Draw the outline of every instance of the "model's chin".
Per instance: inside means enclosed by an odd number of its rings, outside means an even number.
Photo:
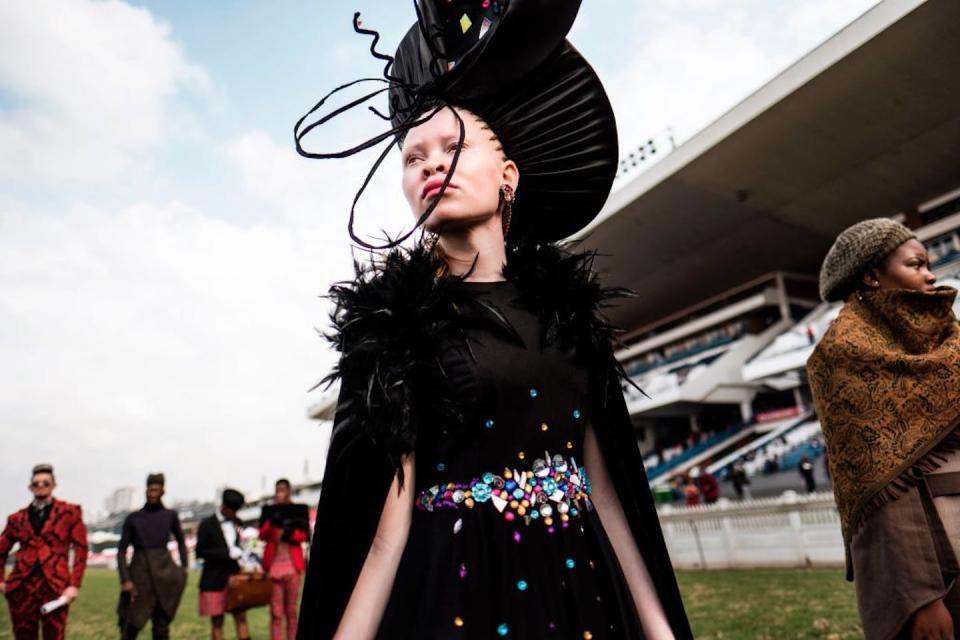
[[[446,230],[451,230],[464,228],[483,222],[484,216],[458,210],[456,207],[445,206],[445,203],[441,203],[431,214],[425,222],[424,226],[427,231],[434,233],[441,233]]]

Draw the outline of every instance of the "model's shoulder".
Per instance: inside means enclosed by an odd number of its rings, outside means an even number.
[[[633,296],[632,292],[625,288],[604,286],[595,265],[597,252],[584,250],[576,243],[560,244],[532,244],[528,243],[511,248],[505,273],[518,287],[523,304],[538,313],[547,325],[543,330],[548,337],[555,336],[559,342],[593,350],[605,351],[604,345],[609,345],[617,330],[604,318],[604,310],[614,304],[616,300]]]
[[[464,295],[463,287],[458,287],[459,279],[438,276],[440,266],[436,257],[424,247],[419,245],[412,248],[398,248],[365,263],[355,265],[354,279],[336,283],[331,287],[328,297],[334,304],[331,320],[332,331],[326,336],[344,356],[356,348],[361,352],[389,349],[391,345],[406,346],[413,344],[451,316],[460,297]]]
[[[371,255],[366,261],[355,261],[353,278],[335,283],[329,290],[328,296],[335,304],[334,321],[338,315],[350,314],[374,317],[392,311],[415,306],[431,293],[437,284],[439,264],[436,257],[421,244],[411,248],[396,248],[384,254]]]
[[[555,244],[524,243],[510,248],[505,273],[509,279],[513,280],[527,298],[537,300],[540,306],[549,308],[557,306],[592,314],[614,298],[632,296],[628,289],[605,287],[595,264],[597,251],[583,249],[576,243]]]
[[[831,322],[825,331],[815,350],[823,353],[849,350],[851,346],[860,344],[865,336],[875,332],[875,328],[867,318],[861,305],[854,304],[847,302],[842,306],[837,315]]]
[[[56,499],[55,501],[59,506],[61,510],[74,514],[82,514],[82,507],[78,504]]]
[[[10,524],[16,524],[28,520],[29,506],[20,509],[8,515],[7,519]]]

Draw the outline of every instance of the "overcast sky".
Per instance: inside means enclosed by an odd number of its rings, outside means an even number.
[[[351,13],[360,10],[366,26],[382,30],[385,51],[391,51],[413,20],[412,3],[401,0],[253,2],[34,0],[0,3],[0,510],[0,517],[28,502],[29,468],[44,460],[56,465],[60,498],[81,502],[89,514],[102,510],[104,498],[117,486],[141,486],[148,471],[164,470],[171,499],[209,498],[225,483],[253,494],[280,475],[302,480],[305,459],[313,477],[323,469],[324,434],[304,413],[317,396],[306,393],[334,359],[315,330],[325,328],[328,309],[320,298],[331,282],[351,273],[345,223],[349,202],[372,160],[368,154],[343,162],[301,160],[292,149],[292,124],[322,93],[350,79],[378,74],[382,65],[367,55],[368,40],[352,34]],[[585,0],[570,38],[596,68],[612,97],[624,150],[671,126],[679,142],[690,136],[873,5],[877,0]],[[390,158],[360,207],[358,225],[369,234],[383,227],[395,233],[412,220],[400,197],[398,161]],[[327,128],[315,141],[315,147],[346,146],[374,134],[383,124],[362,114]]]

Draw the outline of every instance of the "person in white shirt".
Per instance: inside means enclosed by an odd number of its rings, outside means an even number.
[[[198,529],[196,550],[197,558],[204,561],[199,587],[199,615],[211,617],[211,636],[213,640],[222,640],[224,616],[226,612],[228,590],[235,575],[240,572],[240,561],[245,555],[241,545],[241,534],[237,513],[244,503],[244,496],[238,490],[226,489],[223,493],[221,506],[217,513],[204,519]],[[236,624],[238,640],[249,640],[250,635],[245,612],[232,612]]]

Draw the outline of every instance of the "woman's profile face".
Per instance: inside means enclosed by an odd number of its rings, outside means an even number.
[[[457,110],[465,126],[465,136],[455,172],[442,198],[424,225],[429,232],[441,233],[445,230],[463,228],[479,224],[498,214],[500,186],[506,183],[516,189],[518,176],[515,163],[504,159],[504,154],[494,135],[481,120],[469,112]],[[460,129],[456,116],[448,109],[443,109],[426,122],[408,132],[402,148],[402,188],[413,213],[418,218],[438,196],[442,183],[449,171],[459,141]]]
[[[929,269],[928,257],[924,245],[916,239],[910,239],[898,247],[892,254],[887,257],[880,268],[874,269],[864,276],[865,285],[873,289],[906,289],[918,291],[933,291],[935,287],[936,277]]]

